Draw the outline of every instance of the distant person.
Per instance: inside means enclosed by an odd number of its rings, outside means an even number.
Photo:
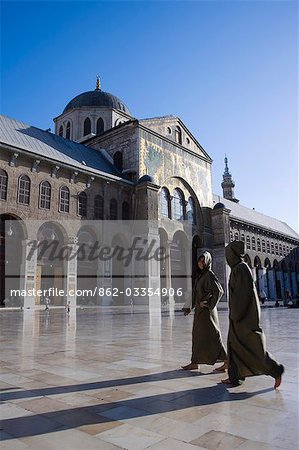
[[[192,350],[191,363],[182,367],[183,370],[191,370],[198,369],[198,364],[204,364],[213,365],[217,362],[224,362],[222,366],[215,369],[215,371],[224,371],[227,367],[226,363],[227,357],[223,344],[219,324],[217,309],[216,307],[223,294],[223,290],[221,285],[211,268],[212,266],[212,258],[210,253],[205,250],[199,257],[197,262],[200,272],[194,284],[192,299],[192,307],[195,307],[192,335]],[[183,306],[184,316],[190,314],[191,308]]]
[[[260,375],[271,375],[275,380],[274,389],[280,387],[284,367],[275,360],[265,349],[265,337],[260,324],[260,310],[259,301],[257,293],[250,269],[243,259],[245,250],[244,243],[240,241],[234,241],[227,245],[225,251],[227,263],[231,268],[229,283],[229,321],[228,344],[228,378],[221,381],[225,384],[229,384],[235,386],[242,384],[246,377]]]
[[[267,296],[264,290],[263,289],[260,293],[260,300],[262,304],[263,305],[264,305],[266,300],[267,300]]]
[[[50,300],[50,299],[47,295],[45,298],[45,310],[49,310]]]
[[[288,289],[287,288],[285,295],[286,306],[292,306],[293,304],[292,295],[290,290]]]

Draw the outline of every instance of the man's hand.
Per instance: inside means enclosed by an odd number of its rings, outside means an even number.
[[[201,308],[208,307],[208,305],[206,301],[203,301],[199,303],[199,304]]]
[[[183,313],[184,311],[184,316],[187,316],[189,313],[190,315],[191,309],[189,308],[182,308]]]

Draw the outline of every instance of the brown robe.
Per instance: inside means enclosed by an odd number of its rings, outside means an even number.
[[[193,291],[193,304],[195,307],[192,335],[192,352],[191,363],[213,365],[218,361],[225,361],[227,358],[223,344],[219,324],[218,315],[216,306],[223,294],[223,289],[216,276],[211,269],[212,258],[209,252],[205,252],[201,256],[205,256],[205,262],[207,266],[196,279]],[[208,307],[200,307],[199,303],[205,301]]]
[[[265,337],[260,324],[260,308],[258,296],[249,266],[243,260],[244,250],[245,252],[244,243],[240,241],[233,241],[225,249],[227,262],[231,268],[231,272],[229,282],[229,314],[228,353],[229,377],[233,384],[240,384],[240,380],[244,380],[245,377],[264,374],[269,375],[275,378],[283,373],[283,367],[265,349]]]

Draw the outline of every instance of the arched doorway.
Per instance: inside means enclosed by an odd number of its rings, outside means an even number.
[[[161,260],[160,263],[160,287],[161,291],[159,292],[167,292],[167,290],[170,286],[170,273],[169,256],[168,259],[169,253],[168,236],[166,231],[162,228],[159,228],[160,246],[161,250],[162,248],[166,257],[166,258]],[[168,293],[167,295],[161,295],[161,302],[164,303],[168,301],[169,297]],[[164,289],[164,291],[161,290]]]
[[[192,288],[193,288],[196,277],[197,279],[198,271],[197,260],[199,255],[198,252],[199,250],[202,246],[200,237],[197,235],[196,235],[193,237],[192,244]]]
[[[257,292],[260,293],[260,291],[263,287],[261,269],[261,262],[258,256],[257,255],[254,259],[255,277],[255,281]]]
[[[275,259],[273,263],[274,275],[275,275],[274,280],[275,278],[276,295],[276,299],[282,299],[282,290],[281,273],[279,267],[278,261]]]
[[[171,283],[174,290],[174,301],[178,303],[184,303],[186,299],[186,294],[191,296],[191,292],[187,293],[188,289],[188,278],[191,281],[191,271],[189,259],[191,257],[190,252],[188,239],[183,231],[178,231],[174,234],[170,249],[171,263]],[[182,292],[182,295],[179,295],[178,292]],[[191,282],[190,286],[191,289]]]
[[[45,301],[45,297],[49,297],[51,305],[64,305],[65,301],[66,288],[65,265],[66,261],[61,256],[61,251],[65,241],[65,232],[59,225],[54,222],[46,222],[42,224],[37,233],[37,239],[39,242],[39,251],[37,256],[36,279],[36,290],[42,290],[43,294],[42,297],[36,297],[35,304],[43,304]]]
[[[247,254],[245,254],[244,260],[250,268],[251,270],[252,268],[252,263],[249,255]]]
[[[77,275],[77,304],[84,306],[95,306],[98,302],[98,297],[96,292],[98,272],[98,262],[97,258],[91,258],[91,252],[96,242],[96,237],[94,232],[87,226],[83,226],[78,233]]]
[[[23,297],[14,292],[21,289],[22,279],[21,267],[23,258],[23,241],[25,238],[25,229],[23,223],[20,218],[9,214],[0,215],[0,307],[19,306],[23,306]]]
[[[113,255],[112,260],[112,288],[113,292],[118,295],[112,296],[112,304],[117,305],[124,305],[127,298],[124,293],[125,291],[125,277],[124,262],[121,256],[121,249],[125,250],[129,246],[125,244],[125,239],[119,235],[115,235],[112,240]],[[118,247],[119,251],[115,251]]]

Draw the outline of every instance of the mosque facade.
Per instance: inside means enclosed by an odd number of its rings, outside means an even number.
[[[38,307],[45,301],[43,293],[47,290],[53,305],[119,305],[140,304],[159,307],[168,303],[184,303],[191,296],[197,258],[202,250],[211,251],[214,261],[214,270],[226,289],[228,278],[228,269],[225,262],[224,248],[232,240],[243,240],[247,246],[245,258],[251,269],[259,293],[264,291],[270,300],[283,299],[287,289],[295,296],[299,294],[299,236],[287,224],[241,205],[234,195],[234,185],[226,157],[221,197],[212,193],[212,159],[191,132],[178,117],[168,116],[143,119],[136,119],[122,100],[102,90],[98,79],[96,89],[78,95],[68,103],[61,114],[54,119],[55,133],[42,130],[6,116],[1,116],[0,145],[0,298],[2,306]],[[154,254],[164,257],[145,257],[148,246]],[[97,258],[86,257],[86,249],[95,254],[97,249]],[[124,252],[135,256],[126,264]],[[121,248],[123,257],[116,257]],[[93,292],[91,296],[83,294],[88,291]],[[32,295],[40,290],[42,295]],[[47,242],[43,249],[39,244]]]

